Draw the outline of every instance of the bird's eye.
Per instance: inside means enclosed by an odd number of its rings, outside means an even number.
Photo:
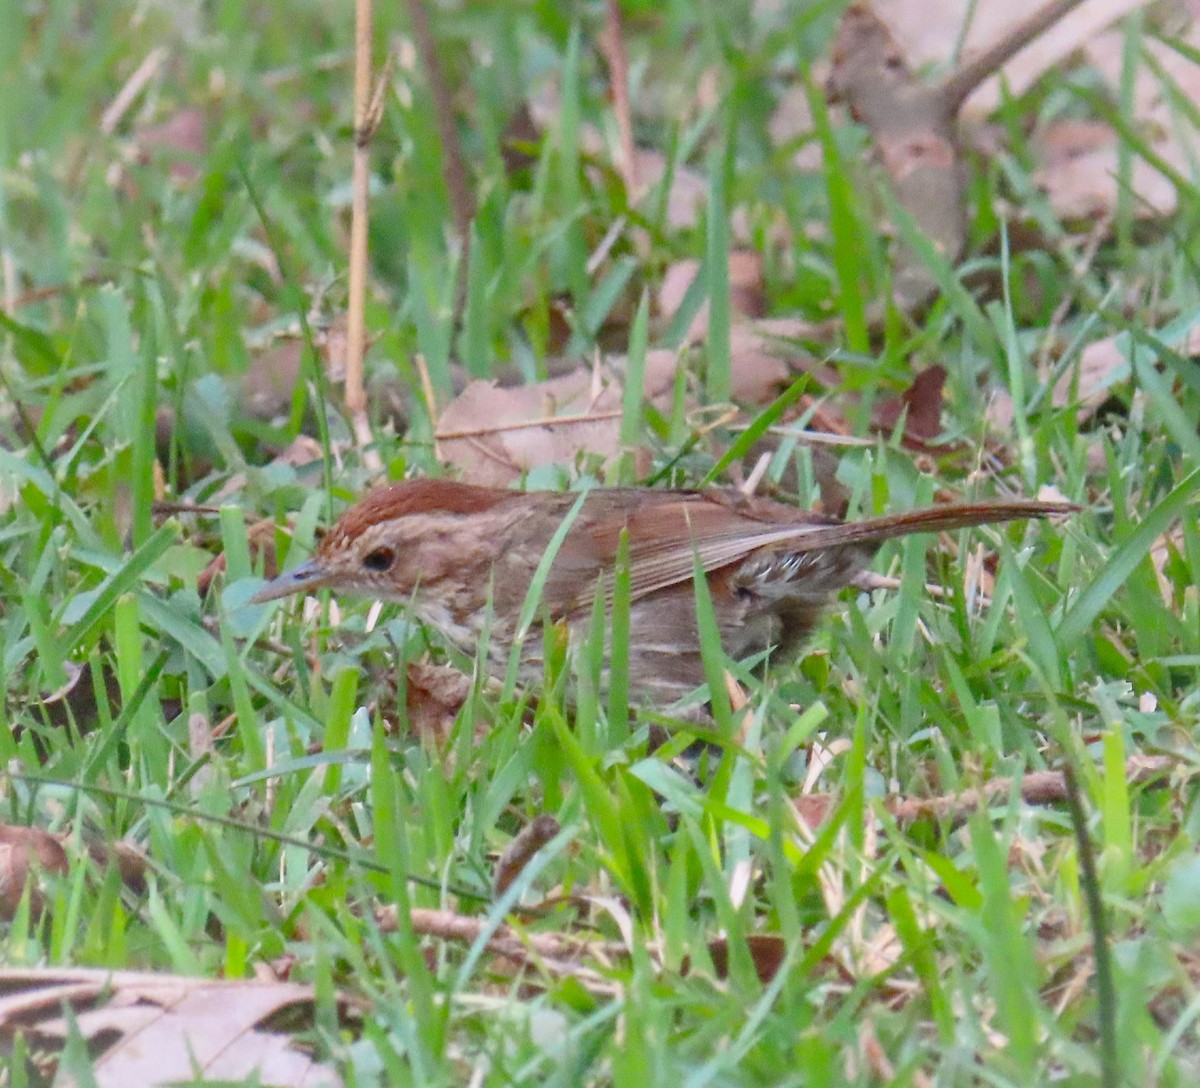
[[[385,572],[390,569],[395,560],[395,554],[392,548],[386,547],[378,547],[366,554],[361,563],[366,569],[377,572]]]

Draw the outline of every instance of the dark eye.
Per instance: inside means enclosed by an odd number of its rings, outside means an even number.
[[[389,570],[395,561],[395,554],[392,548],[386,547],[378,547],[366,554],[361,563],[366,569],[377,572],[385,572]]]

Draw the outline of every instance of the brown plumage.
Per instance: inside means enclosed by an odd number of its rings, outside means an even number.
[[[566,624],[574,642],[586,633],[597,592],[611,593],[613,566],[623,529],[628,533],[631,592],[629,681],[632,700],[662,707],[704,683],[692,583],[697,558],[706,575],[725,650],[736,659],[769,649],[793,653],[812,630],[827,599],[862,574],[881,542],[902,535],[1068,513],[1074,505],[1017,500],[955,504],[846,523],[766,499],[718,489],[688,491],[618,488],[588,491],[556,554],[546,579],[539,613]],[[318,588],[412,604],[418,616],[471,653],[484,628],[489,585],[492,594],[491,659],[500,670],[507,662],[522,605],[538,565],[557,530],[581,496],[576,493],[506,491],[441,480],[411,480],[378,489],[347,510],[307,562],[269,582],[254,599],[261,602]],[[542,638],[536,629],[525,638],[521,661],[527,676],[539,673]]]

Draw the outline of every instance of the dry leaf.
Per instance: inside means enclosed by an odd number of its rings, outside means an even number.
[[[473,381],[443,412],[437,428],[438,457],[456,466],[474,483],[505,486],[530,469],[551,464],[570,464],[582,453],[607,459],[619,452],[622,396],[621,375],[613,370],[614,358],[599,372],[580,370],[541,382],[507,389],[489,381]],[[769,403],[795,376],[808,368],[822,384],[835,384],[838,376],[828,367],[817,368],[809,355],[793,341],[825,334],[825,328],[796,319],[767,319],[735,325],[731,332],[733,398],[742,404]],[[642,399],[665,411],[670,408],[679,357],[674,351],[652,350],[647,353]]]
[[[537,164],[542,134],[527,105],[522,103],[510,117],[500,136],[501,157],[506,175],[511,176],[520,171],[530,169]]]
[[[580,453],[608,458],[618,454],[623,393],[619,376],[609,366],[598,373],[581,370],[527,386],[501,388],[491,381],[473,381],[442,413],[436,435],[439,457],[458,467],[475,483],[504,486],[532,468],[553,464],[572,464]],[[677,363],[676,353],[654,349],[646,354],[643,398],[664,408],[669,407]]]
[[[836,797],[828,793],[811,793],[799,796],[793,799],[793,804],[799,818],[811,833],[815,834],[823,822],[828,818],[836,803]]]
[[[769,982],[776,975],[786,956],[787,947],[782,937],[771,934],[750,934],[746,936],[746,944],[759,979],[764,983]],[[726,978],[728,974],[729,945],[728,938],[722,937],[709,942],[708,949],[718,978]]]
[[[1108,83],[1114,95],[1120,93],[1125,56],[1125,34],[1113,25],[1130,12],[1148,6],[1148,0],[1085,0],[1019,52],[971,94],[959,115],[966,120],[983,120],[1002,103],[1002,84],[1011,96],[1025,93],[1038,79],[1077,53]],[[873,0],[871,7],[889,29],[910,69],[932,64],[946,69],[961,44],[963,62],[982,54],[1045,6],[1045,0],[1014,0],[1005,4],[979,4],[971,0]],[[1119,136],[1105,123],[1074,119],[1056,122],[1033,138],[1040,155],[1035,177],[1060,219],[1091,225],[1096,217],[1110,214],[1116,207],[1119,189]],[[1154,64],[1140,63],[1135,70],[1132,103],[1133,123],[1159,160],[1188,177],[1193,173],[1195,133],[1181,135],[1177,108],[1172,108],[1157,67],[1185,101],[1195,101],[1200,93],[1200,67],[1180,51],[1147,36],[1140,44]],[[1134,156],[1128,181],[1135,196],[1135,215],[1163,217],[1174,212],[1179,198],[1173,183],[1144,159]],[[1194,21],[1177,35],[1185,49],[1200,46],[1200,28]],[[970,21],[963,37],[963,22]]]
[[[247,370],[242,378],[243,406],[255,418],[266,420],[276,418],[289,411],[295,386],[300,381],[304,347],[298,339],[281,339],[253,355]]]
[[[1090,343],[1081,351],[1077,365],[1068,369],[1055,385],[1051,398],[1052,406],[1059,408],[1076,405],[1080,422],[1090,418],[1112,393],[1113,387],[1129,378],[1131,370],[1128,356],[1129,338],[1124,332]],[[1007,390],[995,391],[984,416],[993,429],[1004,431],[1011,427],[1014,415],[1012,402]],[[1167,340],[1166,345],[1189,359],[1200,355],[1200,324],[1189,329],[1180,340]],[[1149,364],[1150,352],[1143,349],[1142,357]],[[1097,463],[1101,469],[1104,463],[1102,459]]]
[[[914,444],[922,448],[941,434],[941,415],[943,391],[947,375],[945,368],[939,365],[933,365],[918,373],[909,387],[898,397],[885,398],[876,405],[872,418],[872,426],[885,433],[892,434],[903,416],[905,423],[903,438],[906,444]]]
[[[179,184],[188,184],[199,178],[201,172],[200,165],[209,153],[205,114],[199,108],[189,108],[180,111],[164,122],[141,129],[135,136],[136,157],[143,165],[161,156],[169,162],[168,171],[170,179]]]
[[[214,779],[216,773],[211,763],[217,752],[213,726],[204,713],[194,712],[189,714],[187,724],[188,746],[187,750],[189,761],[194,762],[204,759],[204,763],[198,766],[188,783],[188,790],[193,799],[199,799]]]
[[[1060,379],[1053,390],[1052,401],[1055,407],[1064,407],[1076,403],[1080,408],[1080,419],[1088,417],[1111,395],[1112,386],[1130,377],[1131,367],[1127,353],[1131,347],[1128,335],[1121,333],[1092,343],[1082,350],[1077,367],[1072,367]],[[1200,324],[1188,330],[1181,339],[1166,340],[1166,346],[1189,358],[1200,356]],[[1143,347],[1138,349],[1140,362],[1150,364],[1150,351]]]
[[[17,1032],[23,1034],[28,1046],[60,1055],[70,1032],[79,1031],[94,1053],[94,1084],[99,1088],[126,1088],[194,1081],[198,1073],[206,1081],[241,1081],[250,1077],[263,1086],[339,1086],[342,1082],[333,1069],[296,1047],[289,1036],[269,1028],[268,1021],[279,1015],[302,1012],[311,1024],[315,996],[311,987],[288,983],[248,981],[221,981],[162,974],[80,969],[5,969],[0,975],[0,1038],[8,1050]],[[62,1075],[54,1082],[65,1087],[76,1082]],[[63,1015],[64,1005],[73,1014],[70,1023]]]
[[[449,739],[458,714],[470,693],[471,678],[458,670],[448,666],[421,662],[409,662],[406,667],[406,714],[409,727],[414,735],[430,737],[438,743],[444,743]]]
[[[0,917],[11,918],[20,905],[27,883],[39,873],[65,874],[68,870],[68,858],[58,838],[45,831],[25,826],[0,824]],[[40,908],[40,894],[35,883],[33,893],[35,910]]]
[[[736,402],[749,405],[763,405],[773,400],[781,390],[802,373],[810,373],[821,386],[829,387],[836,386],[840,379],[835,369],[818,362],[798,341],[819,340],[829,335],[828,326],[815,324],[794,318],[767,318],[756,321],[736,324],[731,330],[732,396]]]
[[[1091,224],[1101,217],[1110,216],[1117,206],[1119,187],[1119,154],[1120,138],[1111,127],[1099,121],[1070,120],[1057,122],[1035,136],[1033,143],[1039,165],[1033,176],[1038,186],[1047,196],[1057,215],[1066,222]],[[1140,217],[1169,215],[1178,203],[1174,183],[1138,156],[1131,162],[1130,187],[1137,197],[1132,210]],[[1179,149],[1163,148],[1162,158],[1169,162],[1179,154]],[[1172,162],[1174,166],[1186,170],[1186,163]]]
[[[1141,47],[1154,63],[1140,63],[1135,70],[1132,106],[1133,123],[1156,157],[1186,177],[1195,174],[1195,148],[1200,133],[1182,117],[1164,87],[1164,80],[1185,101],[1196,101],[1200,94],[1200,66],[1180,51],[1154,39],[1145,38]],[[1086,222],[1116,209],[1120,184],[1119,137],[1111,132],[1108,142],[1078,148],[1068,158],[1051,157],[1043,161],[1035,176],[1061,218]],[[1141,217],[1170,215],[1177,208],[1178,195],[1173,182],[1140,156],[1133,157],[1129,184],[1136,197],[1133,212]],[[1088,62],[1101,74],[1116,96],[1120,91],[1124,64],[1125,36],[1119,29],[1113,29],[1080,42]],[[1182,48],[1194,50],[1200,47],[1200,23],[1194,22],[1178,37]]]
[[[1109,128],[1104,145],[1064,152],[1061,143],[1079,134],[1074,122],[1072,134],[1064,135],[1053,129],[1046,135],[1061,146],[1051,149],[1047,158],[1040,159],[1033,176],[1037,185],[1047,196],[1056,214],[1065,222],[1090,225],[1098,218],[1111,215],[1117,206],[1120,188],[1119,137]],[[1178,194],[1174,183],[1142,158],[1135,156],[1130,165],[1129,185],[1136,198],[1132,209],[1139,218],[1164,217],[1174,213],[1178,202]],[[1152,144],[1160,159],[1186,175],[1190,170],[1182,149],[1170,144]],[[1044,140],[1037,140],[1036,145],[1039,149],[1045,146]]]
[[[761,317],[765,312],[766,306],[762,256],[756,250],[734,249],[728,255],[731,311],[734,320]],[[674,317],[702,266],[700,260],[689,258],[675,262],[667,268],[658,294],[657,308],[664,320],[669,321]],[[686,341],[702,340],[707,335],[709,307],[707,300],[698,310],[687,330]]]
[[[967,223],[956,119],[957,101],[916,73],[888,28],[866,4],[856,3],[847,8],[839,22],[833,50],[833,67],[826,85],[831,96],[846,103],[854,117],[867,127],[889,177],[894,196],[923,234],[948,261],[955,262],[965,246]],[[892,292],[897,306],[907,312],[923,307],[938,289],[926,261],[901,238],[893,244]]]
[[[798,83],[786,89],[780,96],[768,124],[769,135],[776,146],[795,142],[814,135],[813,121],[808,89],[802,84]],[[824,156],[820,141],[810,137],[798,149],[792,157],[792,165],[795,170],[807,173],[819,173],[824,166]],[[822,86],[828,77],[827,65],[820,63],[813,65],[811,77],[815,85]]]
[[[261,556],[263,563],[263,577],[270,579],[275,577],[278,572],[278,562],[276,552],[276,522],[271,518],[258,520],[247,527],[246,533],[248,549],[252,563],[256,564]],[[224,574],[226,567],[226,555],[222,552],[211,560],[197,578],[197,590],[201,597],[206,595],[218,574]],[[301,436],[306,444],[314,441]],[[319,461],[320,455],[318,446],[316,457]]]
[[[681,163],[676,163],[671,179],[671,185],[666,198],[666,227],[676,231],[694,228],[699,221],[700,212],[706,204],[709,186],[707,179],[703,174]],[[666,173],[668,160],[661,152],[653,149],[639,148],[636,152],[634,161],[640,189],[644,194],[658,187]]]

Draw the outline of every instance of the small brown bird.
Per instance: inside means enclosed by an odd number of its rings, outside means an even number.
[[[1068,513],[1079,508],[1066,502],[990,501],[947,505],[846,523],[767,499],[719,489],[692,491],[616,488],[588,491],[549,567],[538,614],[566,624],[574,641],[585,636],[597,592],[611,594],[614,563],[622,531],[627,531],[631,591],[629,687],[632,702],[662,707],[676,701],[704,682],[693,586],[696,562],[705,573],[724,647],[736,659],[771,649],[793,654],[810,633],[830,595],[856,582],[883,541],[903,535]],[[417,616],[472,654],[485,628],[489,590],[493,607],[488,654],[499,672],[505,668],[531,581],[555,534],[580,497],[578,493],[518,492],[440,480],[410,480],[375,490],[345,512],[308,561],[270,581],[252,600],[263,602],[322,587],[349,594],[412,604]],[[522,648],[523,675],[540,676],[543,639],[536,630],[526,637]]]

